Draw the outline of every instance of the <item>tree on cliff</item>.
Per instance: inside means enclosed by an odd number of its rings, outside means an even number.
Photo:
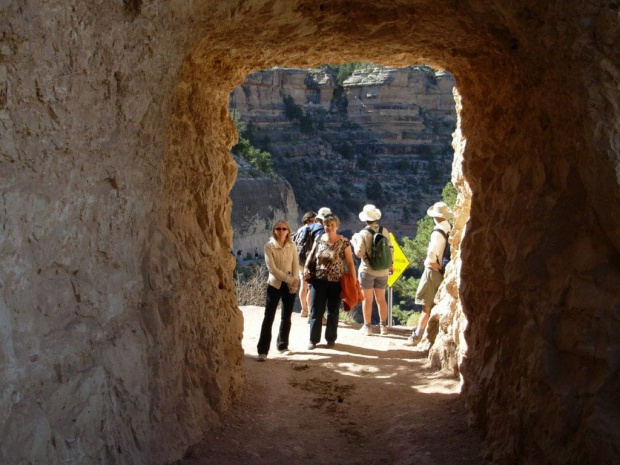
[[[247,133],[248,128],[244,127],[240,122],[238,118],[233,118],[239,134],[239,141],[231,150],[233,154],[247,161],[250,165],[261,173],[270,174],[274,173],[272,157],[270,153],[259,149],[251,143]]]

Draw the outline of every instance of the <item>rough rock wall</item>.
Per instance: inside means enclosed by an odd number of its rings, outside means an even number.
[[[235,133],[227,111],[228,95],[249,72],[281,64],[306,68],[326,62],[369,61],[395,66],[423,63],[447,68],[455,77],[462,100],[463,172],[471,189],[471,215],[462,238],[459,295],[467,320],[467,350],[462,364],[463,392],[474,421],[486,432],[490,454],[504,463],[613,463],[619,455],[620,274],[619,109],[620,93],[618,7],[613,1],[514,2],[413,0],[320,2],[312,0],[192,2],[169,1],[73,2],[51,0],[2,3],[0,62],[1,231],[0,370],[2,425],[0,453],[4,463],[166,463],[201,435],[242,388],[241,323],[233,295],[229,193],[237,173],[229,152]]]
[[[465,332],[468,323],[459,294],[462,262],[461,257],[461,245],[470,215],[472,191],[463,172],[464,153],[466,142],[460,129],[460,117],[456,129],[453,135],[453,145],[455,153],[452,170],[452,182],[458,193],[457,202],[453,209],[452,230],[450,237],[451,259],[446,268],[446,272],[435,299],[436,304],[432,309],[425,336],[420,344],[420,348],[429,349],[429,361],[432,368],[439,370],[444,370],[462,378],[460,369],[468,350]],[[455,93],[456,110],[459,115],[462,111],[462,100],[455,88]]]
[[[233,205],[231,217],[231,225],[234,231],[233,244],[233,251],[242,250],[242,257],[245,258],[247,253],[251,253],[252,257],[256,248],[262,257],[264,245],[271,236],[271,229],[275,222],[282,220],[287,221],[294,233],[298,222],[298,214],[296,201],[290,184],[285,180],[279,177],[254,178],[250,177],[238,177],[230,194]]]
[[[121,2],[11,1],[0,4],[0,179],[0,270],[0,462],[4,464],[31,463],[161,463],[173,460],[217,420],[217,414],[240,391],[242,351],[239,342],[243,325],[235,304],[230,269],[230,202],[226,197],[236,175],[225,142],[215,156],[184,152],[171,162],[175,139],[167,128],[176,121],[172,109],[182,62],[187,51],[192,11],[180,2]],[[207,161],[215,174],[214,195],[209,195],[207,172],[196,160]],[[189,130],[177,129],[177,137],[189,137]]]

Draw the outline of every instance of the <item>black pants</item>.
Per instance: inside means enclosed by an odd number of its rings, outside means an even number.
[[[277,341],[277,346],[278,350],[283,350],[288,349],[290,328],[291,328],[291,316],[293,311],[296,294],[289,292],[289,288],[287,284],[283,282],[279,289],[267,284],[265,312],[260,335],[257,347],[258,354],[268,354],[272,336],[271,332],[276,312],[280,299],[282,300],[282,306],[280,326]]]
[[[312,289],[311,293],[312,299],[310,318],[310,343],[317,344],[320,342],[322,329],[322,319],[327,309],[327,320],[325,332],[325,338],[327,342],[335,342],[337,338],[337,331],[339,319],[339,312],[341,301],[340,295],[341,289],[340,281],[333,282],[320,279],[312,280]]]

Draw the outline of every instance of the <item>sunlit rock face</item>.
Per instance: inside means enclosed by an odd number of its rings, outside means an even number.
[[[361,1],[335,2],[288,0],[245,2],[69,2],[52,0],[44,2],[4,2],[0,10],[0,164],[0,257],[0,361],[1,461],[5,463],[169,463],[211,426],[243,388],[242,320],[233,296],[229,193],[237,173],[229,151],[236,137],[227,109],[229,93],[252,71],[283,65],[305,68],[328,62],[369,61],[394,66],[425,63],[452,72],[461,98],[462,192],[471,191],[468,220],[459,219],[460,237],[455,242],[459,290],[450,292],[468,322],[454,333],[467,351],[456,355],[471,419],[485,431],[490,455],[504,463],[612,463],[618,459],[620,286],[619,141],[618,11],[615,3],[568,1],[559,6],[514,2]]]
[[[275,171],[285,177],[292,186],[301,211],[316,210],[321,206],[329,205],[341,220],[340,230],[352,232],[362,228],[358,215],[366,203],[373,203],[382,210],[382,224],[397,236],[415,237],[417,219],[425,215],[427,208],[441,197],[442,190],[449,180],[453,154],[451,143],[456,121],[453,93],[454,78],[445,71],[435,71],[427,66],[413,66],[397,68],[366,65],[355,71],[339,86],[336,68],[327,66],[309,69],[273,68],[249,74],[230,94],[230,111],[246,130],[253,143],[273,156]]]

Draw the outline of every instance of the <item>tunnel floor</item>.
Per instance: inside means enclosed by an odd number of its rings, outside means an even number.
[[[335,348],[327,348],[324,341],[313,351],[307,351],[308,323],[298,313],[294,313],[290,341],[291,355],[280,355],[275,348],[279,312],[275,319],[272,345],[267,362],[259,363],[256,359],[256,348],[263,312],[263,307],[242,307],[245,325],[243,342],[247,382],[244,396],[201,443],[192,447],[176,465],[253,463],[258,464],[302,463],[323,464],[474,464],[485,463],[481,436],[467,425],[457,380],[445,373],[432,372],[427,365],[427,351],[407,347],[403,344],[409,334],[406,328],[393,327],[388,336],[363,336],[355,324],[340,323]]]

